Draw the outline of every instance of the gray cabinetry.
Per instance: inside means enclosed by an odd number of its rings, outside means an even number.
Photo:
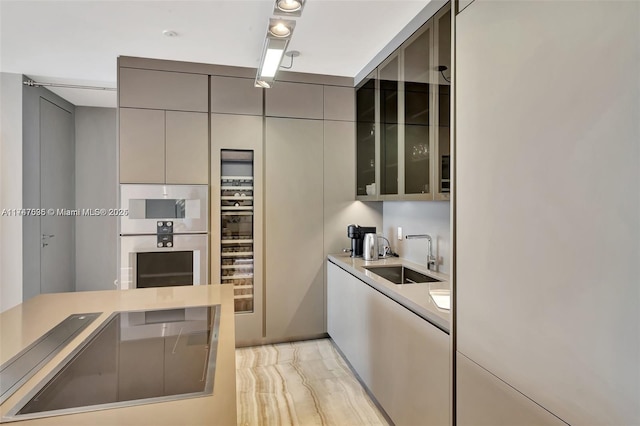
[[[640,60],[637,49],[640,38],[640,2],[620,2],[614,7],[605,2],[581,2],[579,14],[571,2],[509,2],[475,1],[456,17],[456,186],[455,245],[456,350],[535,403],[572,425],[640,425],[640,264],[640,203],[639,154],[640,128],[631,111],[640,111]],[[485,418],[489,424],[500,424],[499,411],[494,416],[465,398],[455,408],[467,418]],[[553,75],[571,76],[563,79],[541,78],[540,69],[530,64],[552,64]],[[606,67],[593,66],[595,58],[606,58]],[[468,374],[457,365],[458,384]],[[526,21],[528,30],[507,24]],[[615,141],[603,149],[602,140]],[[504,84],[506,75],[514,82]]]
[[[177,184],[207,184],[209,166],[208,157],[208,121],[207,114],[175,111],[166,111],[166,132],[165,136],[166,150],[166,183]]]
[[[310,119],[323,119],[324,115],[324,98],[322,85],[284,82],[278,82],[274,87],[268,90],[265,95],[265,115],[271,117],[307,118]]]
[[[324,120],[355,121],[355,92],[353,88],[336,86],[324,86]]]
[[[219,214],[222,204],[222,150],[238,150],[251,151],[253,155],[253,214],[251,215],[253,240],[252,245],[253,251],[242,256],[237,252],[229,254],[222,252],[234,250],[234,245],[223,245],[220,240],[213,239],[211,247],[212,283],[224,283],[222,266],[230,268],[229,264],[243,265],[249,262],[252,266],[252,284],[249,289],[252,293],[252,312],[238,310],[235,319],[235,336],[237,345],[245,345],[259,343],[263,336],[263,309],[264,257],[263,253],[264,243],[264,212],[263,145],[263,118],[258,116],[227,114],[211,114],[212,141],[211,158],[211,182],[212,206],[211,225],[212,235],[222,235],[225,219],[231,216],[231,212],[225,212],[228,216],[224,217]],[[231,221],[238,221],[237,230],[240,230],[241,218],[232,216]],[[246,281],[237,283],[242,287],[246,285]],[[234,285],[234,280],[229,283],[224,285]],[[244,300],[236,298],[236,303]],[[244,214],[250,213],[244,210]]]
[[[376,191],[375,189],[379,167],[379,156],[377,148],[379,144],[379,134],[376,130],[376,123],[378,116],[379,107],[377,107],[379,98],[376,95],[376,71],[365,78],[356,91],[356,197],[361,200],[368,200],[372,201],[377,200]]]
[[[359,84],[357,90],[358,155],[356,166],[358,179],[356,192],[358,200],[448,200],[450,187],[449,164],[449,129],[451,54],[451,15],[448,4],[440,10]]]
[[[439,200],[450,200],[450,149],[450,129],[451,89],[450,81],[452,77],[451,54],[451,13],[449,8],[444,8],[436,14],[434,24],[435,49],[434,56],[435,66],[446,67],[444,71],[436,74],[436,99],[434,113],[434,126],[435,132],[433,156],[434,162],[434,199]]]
[[[432,58],[434,53],[433,25],[431,19],[424,27],[420,33],[410,38],[402,51],[404,68],[404,89],[402,105],[404,113],[404,123],[401,133],[404,149],[403,162],[404,166],[403,175],[405,197],[432,199],[434,190],[433,179],[435,138],[434,118],[435,88],[435,72]]]
[[[204,112],[208,111],[208,75],[129,68],[120,67],[119,72],[118,91],[120,107],[142,108]]]
[[[264,89],[254,87],[254,79],[218,76],[211,76],[211,113],[223,113],[249,115],[257,115],[261,116],[263,113],[263,101]]]
[[[374,396],[396,425],[448,425],[450,421],[450,348],[448,335],[402,306],[332,263],[327,261],[327,325],[329,334]]]
[[[399,107],[402,94],[400,90],[400,58],[399,54],[394,54],[378,68],[378,78],[379,114],[377,130],[379,134],[379,176],[377,193],[388,200],[396,200],[402,192],[402,178],[399,152],[402,146],[400,138],[402,130],[402,115]]]
[[[165,169],[164,165],[165,157],[165,111],[155,110],[120,108],[119,128],[120,136],[120,183],[165,183]]]
[[[266,118],[265,164],[266,276],[266,338],[279,339],[311,336],[325,332],[324,300],[323,211],[323,121],[274,118]]]
[[[567,425],[565,423],[536,403],[472,361],[464,355],[456,353],[456,369],[457,373],[456,396],[457,406],[456,423],[461,426],[477,426],[481,425],[494,426],[512,426],[519,425],[554,426]]]
[[[208,123],[207,114],[200,113],[128,108],[120,108],[120,183],[165,183],[188,184],[208,184]]]

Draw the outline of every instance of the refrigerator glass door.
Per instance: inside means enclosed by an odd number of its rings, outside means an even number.
[[[221,186],[220,203],[221,225],[221,284],[234,285],[235,312],[253,312],[254,308],[254,201],[253,163],[254,155],[252,150],[221,150]]]

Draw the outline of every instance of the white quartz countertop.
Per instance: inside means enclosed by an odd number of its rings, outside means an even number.
[[[450,289],[450,279],[448,275],[427,270],[425,266],[411,262],[402,258],[392,257],[375,261],[366,261],[361,258],[352,258],[347,254],[328,255],[329,261],[405,307],[447,333],[450,329],[450,311],[437,306],[430,294],[431,290],[446,291]],[[401,265],[441,280],[441,282],[409,284],[396,284],[379,276],[368,270],[364,267],[393,266]]]

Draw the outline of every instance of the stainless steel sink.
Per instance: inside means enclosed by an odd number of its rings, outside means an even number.
[[[417,283],[440,282],[440,280],[421,273],[412,269],[399,265],[395,266],[368,266],[363,268],[375,274],[396,284],[412,284]]]

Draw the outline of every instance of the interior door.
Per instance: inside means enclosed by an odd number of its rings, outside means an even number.
[[[40,181],[40,207],[49,210],[48,214],[41,217],[41,248],[40,293],[75,291],[75,217],[72,212],[75,207],[75,158],[74,125],[73,116],[70,112],[43,98],[40,98],[40,166],[41,170]],[[68,211],[69,215],[62,214],[61,210]],[[54,214],[50,214],[52,209],[56,210]]]

